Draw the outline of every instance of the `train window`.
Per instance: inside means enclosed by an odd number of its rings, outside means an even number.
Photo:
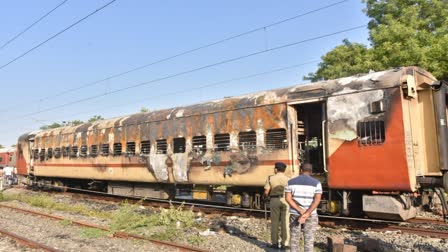
[[[46,153],[45,149],[41,149],[39,154],[40,160],[40,161],[44,161],[45,159],[45,153]]]
[[[156,140],[157,150],[156,154],[166,154],[167,152],[167,140],[165,139],[158,139],[160,140]]]
[[[69,156],[70,148],[71,147],[63,147],[62,150],[62,156],[64,157],[68,157]]]
[[[385,128],[384,121],[380,120],[379,120],[374,121],[358,122],[357,125],[358,143],[362,145],[371,145],[380,144],[385,142]]]
[[[39,157],[39,150],[38,149],[34,149],[33,152],[33,159],[38,159]]]
[[[0,163],[4,162],[3,161],[3,157],[0,157]]]
[[[287,135],[286,130],[284,129],[270,129],[266,131],[266,148],[269,149],[273,150],[286,149],[288,148]]]
[[[215,151],[229,151],[230,149],[230,135],[227,133],[223,134],[216,134],[214,137],[214,147]]]
[[[53,149],[52,148],[48,148],[47,155],[47,159],[51,159],[53,156]]]
[[[90,148],[89,155],[92,157],[96,157],[98,154],[98,146],[96,145],[91,145]]]
[[[61,148],[55,148],[54,153],[54,157],[56,158],[60,158],[61,156]]]
[[[202,153],[206,152],[207,147],[206,144],[206,136],[195,136],[192,138],[193,150],[197,153]]]
[[[256,149],[256,132],[254,131],[251,131],[247,132],[240,132],[239,135],[239,145],[240,149],[245,150],[252,150]]]
[[[79,156],[82,157],[87,157],[87,145],[82,145],[80,148],[80,152]]]
[[[109,154],[109,144],[102,144],[101,147],[101,155],[104,156],[108,156]]]
[[[78,155],[78,146],[72,146],[71,149],[70,156],[74,158],[76,158]]]
[[[118,156],[122,154],[122,144],[120,143],[114,143],[113,148],[113,154],[114,156]]]
[[[186,143],[185,138],[174,138],[173,141],[174,153],[185,153],[185,149]]]
[[[150,150],[151,144],[150,146],[150,141],[142,141],[141,144],[140,153],[143,154],[150,154]]]
[[[127,142],[126,145],[126,156],[134,156],[135,154],[136,148],[135,150],[136,146],[135,142]]]

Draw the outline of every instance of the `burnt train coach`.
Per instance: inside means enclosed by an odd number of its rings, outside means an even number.
[[[430,73],[415,67],[406,67],[396,69],[261,92],[188,106],[126,116],[92,123],[28,133],[18,138],[18,173],[36,185],[60,185],[96,188],[114,194],[156,198],[175,198],[216,201],[248,208],[262,208],[262,188],[268,176],[273,174],[273,163],[281,161],[288,165],[286,173],[290,176],[298,175],[300,163],[312,163],[314,175],[320,179],[325,187],[320,209],[322,213],[347,215],[361,212],[367,216],[397,219],[407,219],[415,216],[417,207],[429,203],[437,194],[446,208],[443,190],[448,190],[448,138],[446,122],[447,112],[447,85],[435,79]]]

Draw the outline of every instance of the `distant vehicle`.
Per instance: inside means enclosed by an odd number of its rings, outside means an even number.
[[[18,173],[29,182],[39,186],[62,185],[73,187],[95,188],[113,194],[158,198],[171,198],[213,201],[246,208],[262,209],[262,188],[268,176],[273,174],[273,163],[281,161],[288,165],[286,174],[293,177],[299,173],[300,163],[309,162],[315,167],[313,173],[324,183],[324,194],[319,210],[325,214],[364,215],[371,217],[402,220],[415,217],[417,208],[431,203],[437,194],[443,199],[443,191],[448,191],[447,84],[437,80],[428,72],[416,67],[404,67],[396,69],[261,92],[194,105],[138,114],[74,126],[33,132],[22,135],[18,141]]]
[[[0,167],[2,167],[2,168],[7,166],[16,167],[16,157],[15,152],[16,154],[16,149],[14,148],[4,148],[0,149]]]

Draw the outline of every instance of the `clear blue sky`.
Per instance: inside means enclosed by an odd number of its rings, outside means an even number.
[[[303,76],[317,69],[317,63],[310,64],[274,73],[199,89],[198,87],[222,81],[316,60],[347,38],[352,41],[368,44],[368,29],[364,28],[262,54],[113,94],[40,113],[35,112],[107,92],[248,54],[365,24],[369,21],[362,11],[364,6],[360,0],[351,0],[327,9],[159,64],[69,93],[55,97],[58,93],[90,83],[121,72],[241,33],[339,1],[332,0],[312,1],[300,0],[269,1],[251,0],[239,1],[173,0],[169,1],[119,0],[106,8],[22,58],[0,70],[1,104],[0,144],[7,146],[15,143],[21,134],[34,130],[45,124],[74,120],[86,120],[96,114],[108,118],[139,112],[142,106],[153,110],[202,102],[210,100],[303,83]],[[0,66],[6,63],[108,2],[108,0],[94,0],[88,1],[70,0],[0,51]],[[17,0],[0,2],[0,44],[3,44],[61,2],[63,0]],[[165,94],[188,89],[195,90],[171,95]]]

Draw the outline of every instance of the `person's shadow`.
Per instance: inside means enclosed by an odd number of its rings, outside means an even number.
[[[289,251],[289,248],[288,250],[277,248],[279,249],[271,248],[268,246],[272,243],[261,240],[254,236],[248,234],[244,231],[230,224],[228,226],[223,220],[219,222],[214,225],[220,229],[223,229],[226,233],[230,235],[235,236],[262,249],[265,251],[270,252],[285,251]],[[264,231],[267,232],[265,233],[270,232],[270,229],[268,229]]]

